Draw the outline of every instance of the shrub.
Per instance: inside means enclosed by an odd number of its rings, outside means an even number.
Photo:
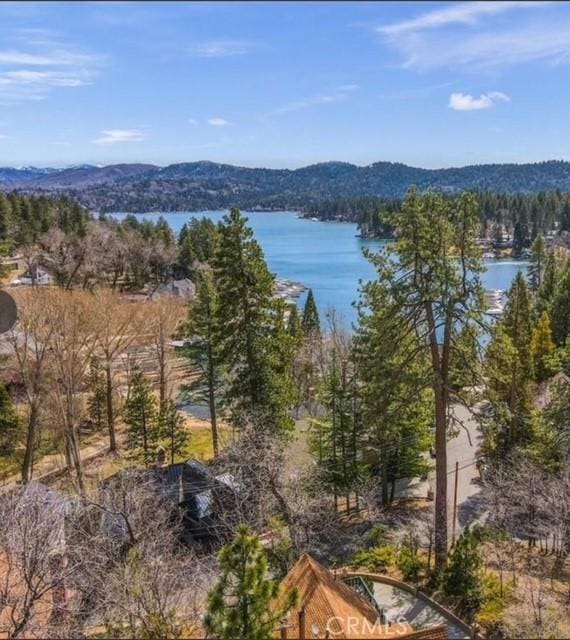
[[[374,572],[383,572],[394,563],[396,552],[393,545],[385,545],[381,546],[362,550],[356,553],[353,559],[353,564],[360,567],[363,567],[369,571]]]
[[[444,594],[450,598],[455,605],[459,613],[470,620],[480,608],[483,600],[480,575],[480,570],[482,562],[478,547],[479,543],[478,537],[467,528],[459,538],[449,558],[448,564],[442,576],[442,587]]]
[[[501,589],[499,577],[491,573],[484,575],[481,579],[482,605],[475,617],[475,621],[479,624],[483,626],[489,631],[499,631],[502,626],[504,613],[510,599],[510,593],[513,588],[509,585],[503,586],[503,594],[501,597]]]
[[[367,538],[368,543],[372,547],[378,547],[387,545],[391,543],[392,537],[390,530],[386,525],[381,524],[377,524],[372,527],[368,533]]]
[[[406,545],[401,547],[398,555],[398,559],[396,565],[401,572],[405,581],[415,583],[419,582],[421,575],[427,570],[427,562],[418,555],[418,549],[413,549]]]

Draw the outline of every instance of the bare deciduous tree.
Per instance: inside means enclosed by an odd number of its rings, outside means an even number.
[[[47,629],[57,627],[57,637],[63,637],[69,613],[66,592],[66,584],[79,567],[67,557],[65,545],[65,502],[61,497],[44,486],[34,482],[8,495],[3,495],[0,501],[0,520],[2,524],[0,531],[0,635],[10,638],[44,637]]]
[[[96,349],[100,356],[105,373],[106,387],[106,409],[110,451],[115,451],[117,447],[115,427],[115,409],[114,402],[115,382],[114,367],[117,359],[127,352],[130,347],[140,338],[139,334],[143,317],[143,311],[139,303],[130,303],[116,293],[108,289],[99,289],[94,293],[93,308],[93,320]]]
[[[45,308],[43,312],[48,323],[54,327],[49,343],[50,353],[50,374],[48,378],[49,390],[56,412],[54,416],[63,436],[65,457],[68,467],[74,469],[79,490],[83,491],[84,487],[79,438],[79,428],[86,413],[86,403],[82,395],[88,370],[95,345],[91,295],[81,291],[66,291],[51,289],[45,299]]]
[[[50,293],[48,290],[18,291],[16,296],[18,308],[18,321],[8,334],[8,339],[12,348],[14,366],[21,381],[24,395],[28,406],[25,451],[21,473],[23,483],[27,483],[32,477],[34,451],[38,434],[40,412],[46,388],[46,371],[50,354],[50,346],[51,338],[56,326],[51,323],[45,312]]]

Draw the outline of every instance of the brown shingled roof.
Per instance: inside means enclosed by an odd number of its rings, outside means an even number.
[[[423,631],[414,632],[411,626],[406,623],[387,625],[380,622],[378,612],[372,604],[328,570],[307,554],[303,554],[282,581],[282,593],[287,594],[296,588],[299,598],[298,605],[290,612],[284,624],[287,639],[300,638],[299,612],[304,611],[305,617],[305,636],[307,640],[321,637],[369,640],[383,638],[405,638],[409,640],[447,640],[447,629],[442,626]],[[279,635],[280,629],[275,634]]]

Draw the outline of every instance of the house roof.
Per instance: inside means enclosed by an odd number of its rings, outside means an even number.
[[[407,638],[417,640],[447,640],[447,630],[443,626],[424,631],[414,632],[411,626],[406,623],[388,625],[381,622],[376,608],[356,591],[307,554],[303,554],[289,572],[282,582],[282,597],[296,589],[299,597],[297,606],[289,613],[285,623],[287,638],[299,638],[299,612],[305,610],[305,639],[326,637],[326,633],[335,638],[359,638],[363,640],[383,638]],[[281,631],[277,629],[276,636]]]
[[[178,504],[184,504],[194,519],[200,520],[212,514],[214,500],[213,491],[217,489],[228,488],[232,489],[232,478],[228,473],[218,476],[214,475],[208,467],[195,459],[189,459],[184,462],[171,465],[158,470],[162,475],[162,479],[165,484],[167,496]]]
[[[159,285],[152,293],[149,298],[153,299],[168,296],[190,300],[195,296],[195,284],[190,280],[186,278],[185,279],[173,280],[167,283]]]

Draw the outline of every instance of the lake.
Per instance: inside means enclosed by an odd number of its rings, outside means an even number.
[[[363,248],[378,249],[383,241],[358,238],[356,225],[349,223],[319,222],[297,217],[296,212],[242,212],[249,218],[249,223],[262,247],[269,267],[278,277],[298,281],[313,289],[322,318],[328,308],[335,307],[348,324],[356,319],[356,311],[351,303],[358,298],[359,281],[366,281],[375,277],[375,271],[362,254]],[[486,260],[487,270],[482,276],[487,289],[507,289],[518,272],[527,268],[525,262],[510,260]],[[145,213],[140,216],[155,221],[162,215],[177,234],[185,222],[195,217],[207,217],[217,222],[226,214],[222,211],[204,212]],[[127,214],[112,214],[114,218],[121,219]]]

